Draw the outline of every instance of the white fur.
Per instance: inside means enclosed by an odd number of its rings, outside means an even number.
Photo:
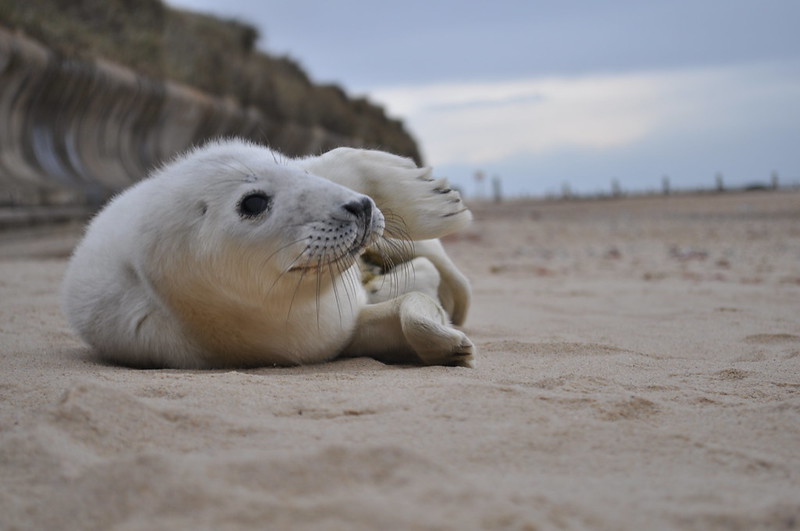
[[[182,156],[112,200],[91,222],[69,265],[64,282],[64,310],[72,327],[105,359],[138,367],[197,368],[280,365],[326,361],[338,355],[415,356],[423,362],[471,365],[473,348],[466,336],[452,328],[436,294],[461,323],[469,302],[469,286],[436,242],[416,242],[426,266],[420,268],[419,287],[395,288],[396,298],[369,305],[356,258],[366,245],[381,247],[380,236],[404,234],[411,239],[433,239],[463,227],[471,217],[456,193],[447,189],[446,182],[431,180],[429,169],[419,169],[410,160],[377,151],[338,149],[318,157],[290,160],[263,147],[233,140],[213,143]],[[259,217],[244,217],[237,211],[240,200],[254,191],[271,197],[271,208]],[[369,219],[356,217],[344,205],[368,201],[374,199]],[[392,343],[375,333],[390,328]]]

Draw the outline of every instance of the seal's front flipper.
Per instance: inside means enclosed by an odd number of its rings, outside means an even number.
[[[368,279],[365,284],[371,302],[380,302],[410,291],[420,291],[436,298],[448,314],[453,324],[460,326],[466,319],[471,299],[471,288],[468,280],[458,269],[446,253],[440,241],[435,239],[411,242],[400,242],[389,240],[383,240],[376,243],[372,252],[368,251],[368,261],[376,264],[384,270],[385,274]]]
[[[297,160],[296,164],[305,170],[371,197],[386,217],[386,236],[414,240],[422,240],[438,238],[464,228],[472,218],[470,211],[464,204],[458,192],[450,188],[447,180],[443,178],[435,179],[431,173],[431,168],[420,168],[410,159],[379,151],[348,148],[338,148],[320,156]]]
[[[383,274],[375,275],[364,283],[364,288],[366,289],[369,303],[377,303],[387,301],[409,292],[419,292],[424,293],[433,298],[438,298],[438,293],[441,280],[441,275],[431,261],[423,257],[416,257],[411,260],[400,263]]]
[[[420,292],[412,292],[384,302],[367,305],[361,309],[354,335],[350,343],[343,353],[344,356],[367,356],[390,363],[421,362],[427,365],[436,365],[474,367],[475,347],[466,335],[448,324],[447,314],[434,299]]]

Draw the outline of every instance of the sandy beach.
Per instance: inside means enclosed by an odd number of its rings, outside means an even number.
[[[80,228],[35,229],[0,235],[0,529],[150,530],[155,529],[736,529],[795,529],[800,527],[800,192],[754,192],[580,201],[529,201],[472,205],[476,218],[470,228],[445,240],[448,252],[473,283],[474,301],[464,329],[478,347],[477,369],[393,366],[362,358],[304,367],[237,371],[140,371],[101,364],[68,328],[59,306],[59,283]]]

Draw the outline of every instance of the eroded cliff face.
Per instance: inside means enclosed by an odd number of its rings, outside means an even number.
[[[81,1],[34,0],[9,6],[0,0],[0,205],[85,205],[91,209],[147,174],[149,170],[177,152],[219,136],[240,136],[268,145],[290,156],[321,152],[337,146],[376,147],[420,160],[416,144],[399,121],[388,119],[382,109],[363,99],[351,99],[339,87],[314,85],[294,62],[253,51],[254,31],[245,25],[167,9],[157,0],[131,4],[123,0]],[[129,26],[143,23],[125,18],[138,9],[147,26],[127,43],[110,45],[113,34],[85,36],[80,16],[89,16],[78,8],[98,10],[91,24],[105,29],[115,26],[114,16],[127,25],[116,33],[135,33]],[[62,8],[64,18],[55,29],[51,19],[34,16],[48,8]],[[215,46],[202,39],[217,30]]]
[[[176,152],[208,138],[220,135],[236,135],[252,137],[265,120],[258,112],[177,84],[146,78],[118,65],[103,61],[88,62],[61,58],[35,41],[0,30],[0,171],[5,201],[15,204],[101,203],[109,196],[143,177],[149,169]]]

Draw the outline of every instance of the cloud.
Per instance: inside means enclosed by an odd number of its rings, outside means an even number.
[[[372,96],[387,105],[390,112],[404,117],[411,128],[420,138],[430,162],[437,165],[457,162],[486,163],[522,152],[541,153],[567,146],[600,148],[624,144],[640,138],[653,128],[658,119],[658,111],[649,103],[658,85],[658,80],[642,76],[531,79],[510,82],[449,84],[411,87],[374,91]]]
[[[372,92],[371,97],[385,104],[390,113],[402,117],[420,141],[428,162],[435,165],[489,165],[511,157],[546,156],[565,150],[570,152],[620,150],[642,144],[652,145],[660,136],[707,135],[712,142],[715,134],[730,134],[731,129],[752,128],[769,119],[781,120],[793,102],[800,100],[800,77],[796,76],[797,65],[769,65],[684,69],[584,76],[531,78],[511,81],[447,83],[383,88]]]

